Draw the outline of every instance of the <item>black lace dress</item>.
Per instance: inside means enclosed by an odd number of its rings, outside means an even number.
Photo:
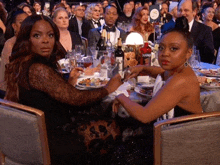
[[[40,109],[45,112],[45,116],[48,135],[49,145],[52,162],[52,164],[91,164],[92,161],[97,162],[103,159],[94,159],[98,155],[107,152],[102,149],[111,147],[115,142],[119,133],[114,121],[111,119],[111,115],[103,111],[101,100],[108,94],[107,90],[103,88],[85,91],[80,91],[64,80],[62,76],[56,70],[56,65],[41,57],[37,57],[24,63],[22,73],[19,77],[19,103]],[[85,137],[86,127],[89,127],[88,133],[91,138],[89,140],[94,142],[85,145]],[[99,121],[98,125],[95,121]],[[98,126],[98,130],[94,129]]]

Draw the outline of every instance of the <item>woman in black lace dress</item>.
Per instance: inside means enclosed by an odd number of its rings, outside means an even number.
[[[64,80],[61,74],[57,71],[58,69],[57,60],[64,57],[65,53],[59,41],[59,31],[57,27],[50,18],[43,16],[36,15],[26,18],[23,22],[12,52],[10,62],[7,66],[5,74],[7,83],[6,99],[40,109],[45,112],[46,121],[52,164],[86,164],[86,158],[82,159],[86,154],[86,149],[84,144],[77,140],[78,136],[76,129],[70,128],[72,125],[67,123],[71,123],[75,120],[82,121],[87,119],[82,117],[76,118],[84,113],[88,112],[83,110],[92,105],[99,104],[102,99],[103,98],[117,89],[121,84],[121,79],[120,75],[117,75],[110,80],[106,86],[98,89],[80,91],[73,86],[79,73],[75,70],[71,71],[68,81]],[[105,126],[98,129],[105,134],[112,134],[108,130],[108,126],[113,124],[110,120]],[[99,135],[92,125],[90,125],[91,136],[95,135]],[[75,125],[81,128],[81,132],[87,128],[80,127],[80,122]],[[75,115],[72,119],[69,112],[73,113]],[[91,121],[92,116],[91,114],[90,119]]]

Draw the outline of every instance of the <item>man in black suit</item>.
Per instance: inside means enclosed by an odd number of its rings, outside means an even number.
[[[75,8],[75,16],[69,20],[69,26],[68,30],[69,30],[73,32],[79,33],[80,37],[82,34],[82,24],[84,23],[85,9],[83,6],[79,5],[78,4]]]
[[[110,32],[110,40],[113,46],[117,43],[117,40],[119,37],[122,38],[122,41],[125,41],[127,35],[126,32],[121,29],[117,28],[115,25],[115,23],[118,17],[117,8],[114,6],[110,5],[106,7],[104,13],[105,24],[103,26],[93,29],[90,30],[88,36],[88,45],[91,46],[96,46],[101,36],[101,33],[104,27],[107,31],[108,32]]]
[[[209,27],[201,23],[197,22],[194,18],[195,14],[196,15],[198,7],[198,5],[196,1],[188,0],[183,0],[179,2],[178,7],[178,16],[184,16],[188,19],[189,27],[189,31],[191,32],[194,42],[194,44],[199,51],[200,51],[201,61],[203,62],[212,63],[214,59],[214,46],[213,42],[212,29]]]

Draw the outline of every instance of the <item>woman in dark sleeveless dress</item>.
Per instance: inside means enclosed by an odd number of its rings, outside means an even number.
[[[129,78],[134,77],[141,73],[157,78],[154,87],[155,94],[151,100],[144,106],[143,106],[132,101],[123,94],[118,95],[115,100],[113,106],[113,111],[117,113],[119,105],[122,105],[131,116],[142,123],[151,123],[157,120],[195,113],[202,113],[203,111],[200,102],[200,87],[196,75],[187,62],[192,53],[193,41],[188,30],[188,22],[180,22],[188,20],[184,17],[177,19],[176,28],[164,34],[160,40],[159,44],[158,59],[161,67],[145,66],[140,65],[130,69],[131,73]],[[128,144],[120,146],[114,153],[118,154],[118,158],[114,157],[116,164],[122,160],[131,159],[130,163],[126,164],[153,164],[153,132],[146,132],[151,129],[144,131],[146,136],[141,138],[136,137],[135,140],[127,141]],[[121,151],[125,151],[130,154],[121,155]],[[181,27],[186,27],[186,29],[179,28]]]

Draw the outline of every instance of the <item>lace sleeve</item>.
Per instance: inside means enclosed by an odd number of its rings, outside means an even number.
[[[55,71],[51,68],[46,65],[38,63],[32,64],[29,70],[29,82],[31,87],[44,92],[48,94],[53,98],[61,102],[69,104],[75,106],[79,106],[92,103],[93,102],[100,100],[108,94],[107,90],[105,88],[101,88],[92,90],[79,90],[67,82]]]

